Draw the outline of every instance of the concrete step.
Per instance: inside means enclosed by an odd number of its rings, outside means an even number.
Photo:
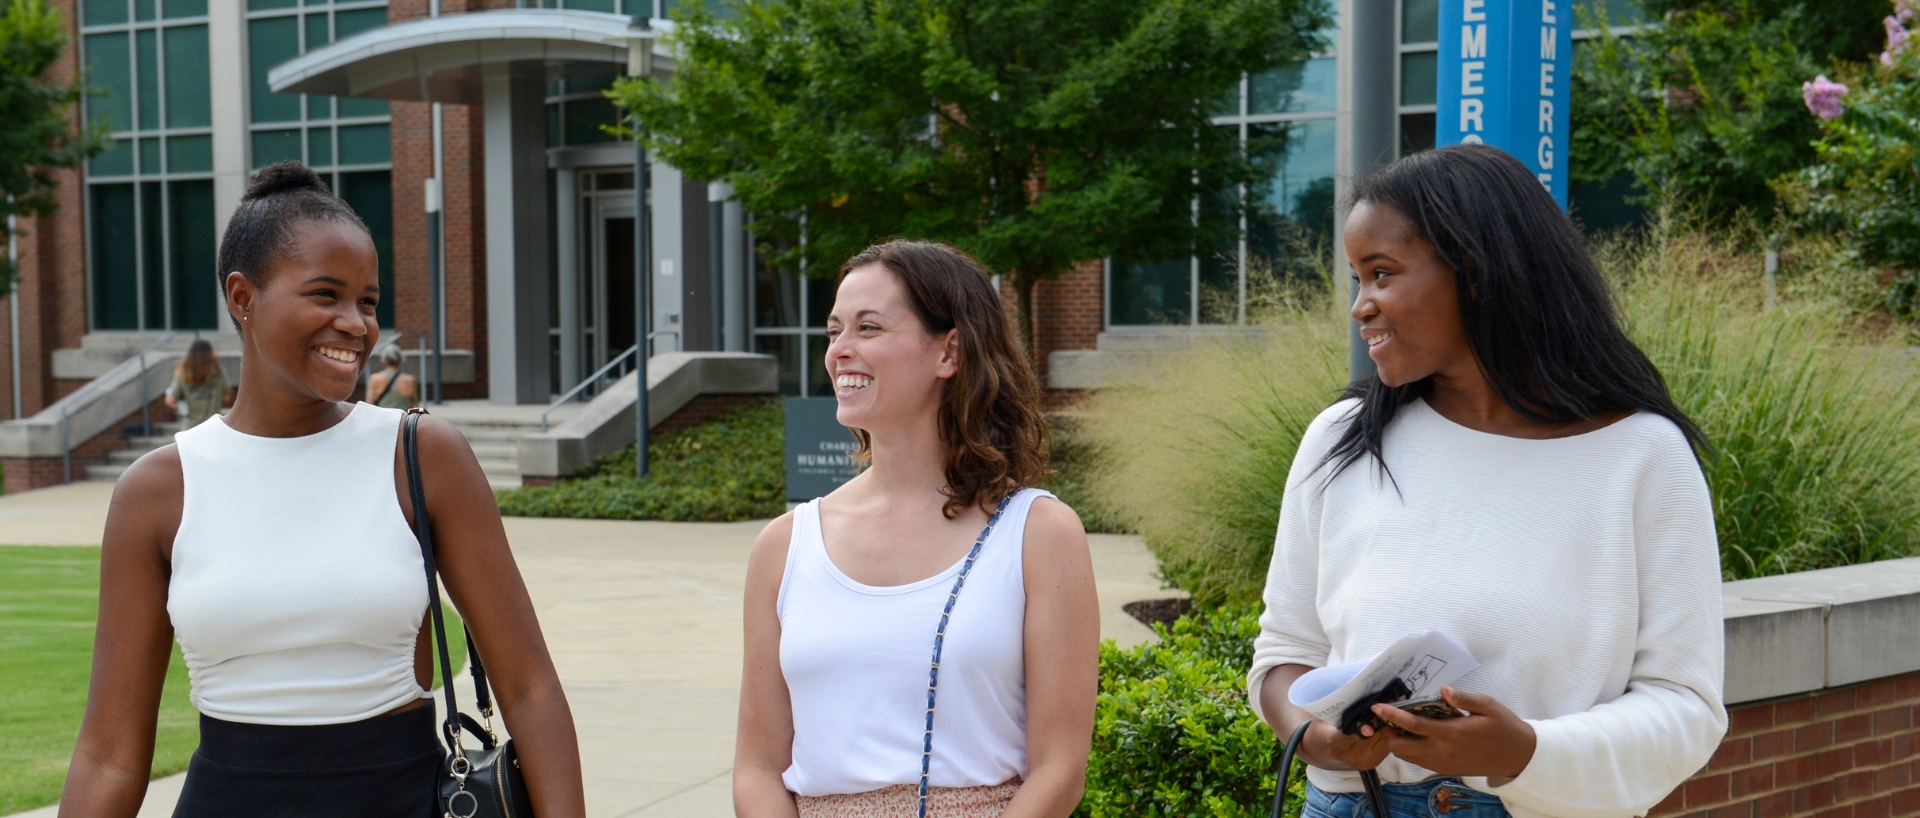
[[[489,477],[498,476],[511,476],[517,480],[519,476],[519,465],[517,460],[508,461],[504,460],[494,460],[482,459],[478,463]]]
[[[469,440],[470,445],[477,459],[484,462],[492,460],[518,463],[518,446],[509,443],[486,441],[475,441]]]
[[[109,482],[116,482],[119,477],[127,468],[131,462],[124,464],[111,463],[104,465],[90,465],[85,468],[85,479],[90,481]]]

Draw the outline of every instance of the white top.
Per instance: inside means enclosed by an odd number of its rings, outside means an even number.
[[[905,586],[875,587],[850,579],[829,558],[821,531],[818,499],[797,508],[777,608],[781,624],[780,662],[791,700],[794,730],[791,766],[782,775],[788,790],[806,796],[858,793],[919,781],[934,633],[964,558],[932,577]],[[1023,544],[1027,513],[1036,498],[1053,495],[1035,488],[1017,492],[982,548],[953,609],[943,645],[929,780],[933,787],[995,786],[1028,773],[1024,647],[1025,608]]]
[[[1516,818],[1622,818],[1643,814],[1707,762],[1725,731],[1721,578],[1713,517],[1705,480],[1679,428],[1660,416],[1641,412],[1593,432],[1560,439],[1526,440],[1475,431],[1449,421],[1419,399],[1404,406],[1386,430],[1383,446],[1392,481],[1381,479],[1375,461],[1364,457],[1327,484],[1331,466],[1315,471],[1359,401],[1349,399],[1322,412],[1305,433],[1288,478],[1249,683],[1255,709],[1266,672],[1281,664],[1324,666],[1370,658],[1401,637],[1430,627],[1462,643],[1481,663],[1454,686],[1493,696],[1532,724],[1539,743],[1523,774],[1497,787],[1478,777],[1466,784],[1497,795]],[[1309,768],[1310,781],[1328,792],[1359,792],[1358,774]],[[1416,782],[1433,774],[1391,756],[1379,770],[1385,782]]]
[[[192,703],[205,715],[226,721],[274,725],[314,725],[352,722],[376,716],[429,695],[415,681],[414,648],[428,603],[423,561],[416,540],[398,504],[394,467],[402,412],[359,403],[339,424],[316,434],[294,438],[265,438],[234,431],[220,415],[175,437],[184,479],[183,513],[173,547],[167,609],[189,670]]]

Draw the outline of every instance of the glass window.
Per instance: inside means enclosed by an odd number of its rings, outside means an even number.
[[[1334,58],[1318,58],[1249,77],[1249,114],[1262,114],[1314,112],[1332,112],[1335,108],[1337,88]]]
[[[1411,113],[1400,116],[1400,154],[1404,155],[1433,148],[1436,143],[1436,115],[1432,113]]]
[[[1272,175],[1249,192],[1248,235],[1249,252],[1271,266],[1280,267],[1284,259],[1310,248],[1319,253],[1330,247],[1333,227],[1335,125],[1330,118],[1294,122],[1250,125],[1249,148]]]
[[[339,196],[351,206],[366,225],[373,239],[379,264],[378,281],[382,296],[375,311],[381,327],[394,327],[394,304],[398,294],[393,282],[393,206],[391,172],[383,170],[340,174],[337,189]]]
[[[1401,105],[1430,105],[1435,103],[1437,92],[1437,52],[1419,52],[1401,54]]]
[[[132,102],[138,112],[137,127],[144,130],[159,129],[161,103],[160,92],[159,51],[157,43],[158,33],[154,28],[135,31],[136,75],[137,94]]]
[[[161,140],[157,137],[147,137],[139,140],[139,172],[144,175],[156,175],[163,172],[161,160]]]
[[[297,18],[288,16],[249,20],[250,99],[252,104],[252,122],[275,122],[296,121],[300,119],[300,95],[274,93],[267,81],[268,72],[275,66],[299,55]]]
[[[300,130],[255,131],[252,135],[252,150],[253,164],[256,169],[285,159],[304,160],[301,151]]]
[[[1191,322],[1191,291],[1192,275],[1191,262],[1185,259],[1146,263],[1115,260],[1111,265],[1111,321],[1116,325],[1185,324]]]
[[[169,247],[173,305],[172,326],[184,328],[216,328],[219,303],[219,280],[216,269],[216,234],[213,183],[210,179],[168,182]]]
[[[331,166],[335,164],[332,146],[332,130],[325,128],[315,128],[308,131],[307,163],[316,167]]]
[[[777,363],[779,393],[788,396],[800,396],[800,373],[802,368],[800,336],[792,334],[761,334],[755,336],[756,352],[773,356]]]
[[[211,173],[212,160],[211,137],[207,135],[169,137],[167,141],[168,165],[167,170],[171,173]]]
[[[96,26],[120,24],[128,21],[129,4],[124,0],[84,0],[83,21],[85,26]]]
[[[134,127],[132,103],[134,96],[128,34],[123,32],[86,35],[84,39],[87,60],[91,67],[86,80],[106,91],[103,95],[89,98],[86,104],[90,121],[104,123],[109,129],[118,130]]]
[[[97,329],[139,329],[138,275],[135,245],[126,235],[129,226],[135,223],[133,184],[128,183],[89,185],[91,264],[93,325]]]
[[[566,8],[574,10],[596,11],[606,13],[616,13],[614,0],[570,0],[566,4]]]
[[[83,0],[81,42],[92,83],[104,92],[86,101],[87,124],[109,131],[109,149],[88,165],[89,277],[93,285],[91,317],[97,329],[212,329],[218,296],[213,273],[216,238],[212,197],[212,153],[208,26],[197,19],[206,17],[206,0]],[[133,177],[126,182],[98,182],[111,177]]]
[[[248,0],[248,11],[257,11],[290,8],[297,6],[297,0]]]
[[[602,127],[617,124],[619,114],[611,100],[603,98],[571,100],[565,104],[566,130],[564,136],[566,145],[581,145],[615,141],[615,137]]]
[[[329,14],[323,12],[305,15],[305,49],[310,50],[318,48],[331,42]]]
[[[89,176],[121,176],[134,174],[134,168],[132,140],[121,139],[111,141],[107,150],[89,161]]]
[[[1614,26],[1638,25],[1647,22],[1644,11],[1636,0],[1574,0],[1573,5],[1575,11],[1574,28],[1587,28],[1591,24],[1603,19],[1607,25]]]
[[[339,128],[339,164],[344,165],[388,164],[391,160],[391,144],[388,124],[345,126]]]
[[[141,230],[139,243],[144,294],[143,311],[145,328],[166,327],[168,281],[160,272],[165,270],[165,238],[160,227],[165,224],[164,205],[161,194],[162,182],[150,181],[137,184]]]
[[[168,128],[194,128],[211,126],[211,115],[208,28],[204,25],[168,27],[165,31],[166,71],[166,119]]]
[[[1401,43],[1408,44],[1437,42],[1439,0],[1402,0]]]
[[[343,39],[365,31],[384,26],[388,19],[388,10],[384,7],[337,12],[335,16],[335,39]],[[317,46],[309,43],[309,50]]]

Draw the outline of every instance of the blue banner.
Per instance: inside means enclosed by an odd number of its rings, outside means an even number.
[[[1567,174],[1572,56],[1573,0],[1440,0],[1436,144],[1484,143],[1504,149],[1527,165],[1564,210],[1568,200]]]

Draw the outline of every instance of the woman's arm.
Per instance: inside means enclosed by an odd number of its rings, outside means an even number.
[[[1726,731],[1727,718],[1722,701],[1724,630],[1719,552],[1708,489],[1692,453],[1676,428],[1661,461],[1636,488],[1633,529],[1636,533],[1638,639],[1625,691],[1616,698],[1579,713],[1528,722],[1537,734],[1537,744],[1527,768],[1510,782],[1495,782],[1494,791],[1503,799],[1538,813],[1573,818],[1623,818],[1643,814],[1706,764]]]
[[[485,662],[491,687],[516,747],[535,813],[546,818],[579,818],[585,814],[581,767],[573,719],[526,589],[512,556],[493,493],[465,438],[452,425],[428,415],[419,423],[419,456],[438,569],[450,596],[471,630]],[[401,504],[411,523],[412,511],[402,451],[396,465]]]
[[[790,764],[794,734],[791,701],[779,661],[780,625],[776,603],[785,569],[793,522],[791,512],[772,521],[756,539],[750,556],[744,596],[744,654],[733,779],[734,807],[739,818],[792,818],[798,814],[795,802],[781,777]]]
[[[1083,794],[1098,692],[1099,606],[1088,540],[1077,513],[1057,500],[1039,498],[1030,510],[1025,531],[1023,565],[1027,605],[1023,632],[1028,713],[1027,728],[1029,774],[1004,815],[1008,818],[1063,818],[1073,812]]]
[[[131,818],[139,811],[150,777],[159,704],[174,637],[166,607],[169,574],[168,551],[179,524],[184,485],[177,452],[171,444],[142,457],[123,474],[115,488],[103,537],[99,606],[87,706],[59,806],[60,818]]]
[[[399,379],[394,388],[403,396],[409,398],[415,406],[419,404],[419,397],[418,380],[415,376],[406,374],[396,375]]]

